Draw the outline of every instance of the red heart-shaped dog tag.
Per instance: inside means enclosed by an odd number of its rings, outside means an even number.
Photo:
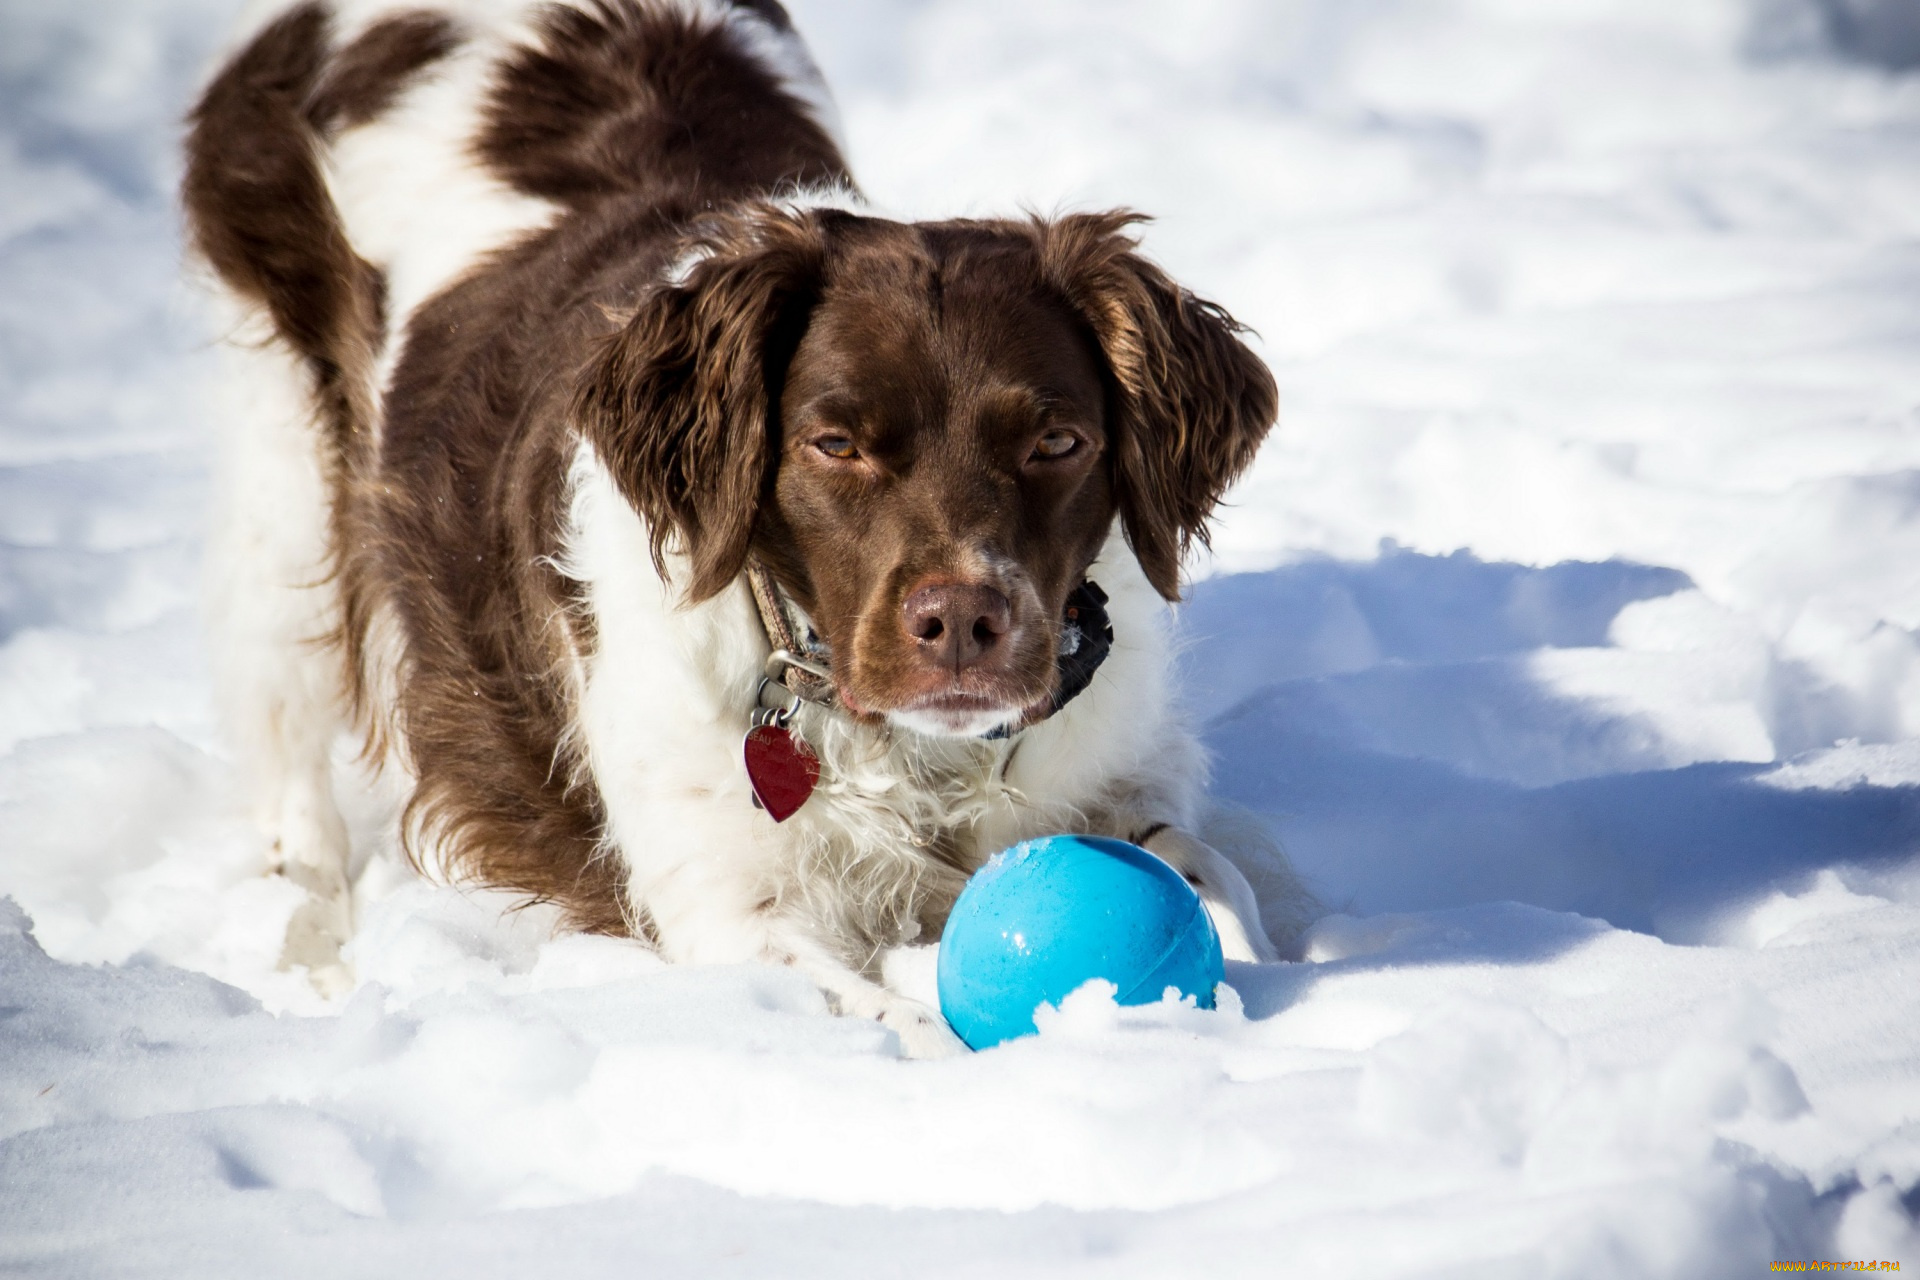
[[[803,805],[816,785],[820,770],[819,761],[786,729],[772,725],[761,725],[748,730],[744,744],[745,767],[755,796],[761,805],[776,822],[783,822]]]

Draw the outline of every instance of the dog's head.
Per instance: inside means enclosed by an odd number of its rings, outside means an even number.
[[[1064,603],[1100,550],[1117,515],[1148,580],[1168,599],[1178,598],[1181,558],[1273,422],[1275,384],[1224,311],[1185,293],[1134,251],[1130,214],[1075,215],[1049,220],[904,224],[833,211],[796,212],[766,205],[709,226],[679,281],[654,290],[590,368],[578,402],[581,427],[650,527],[657,563],[670,547],[684,554],[690,602],[716,595],[756,557],[806,611],[831,647],[836,688],[848,710],[930,733],[971,737],[1043,710],[1054,691]]]

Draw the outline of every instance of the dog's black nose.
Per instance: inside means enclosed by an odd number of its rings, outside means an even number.
[[[914,591],[903,604],[903,625],[928,661],[957,672],[977,665],[993,656],[1011,627],[1010,602],[1003,593],[989,586],[937,582]]]

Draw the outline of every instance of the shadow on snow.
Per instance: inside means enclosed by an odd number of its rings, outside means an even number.
[[[1759,781],[1772,764],[1712,763],[1669,768],[1643,725],[1541,687],[1526,659],[1538,649],[1604,647],[1609,623],[1624,605],[1689,588],[1685,574],[1627,563],[1566,563],[1542,569],[1482,562],[1468,554],[1423,556],[1388,547],[1375,562],[1319,561],[1201,583],[1182,618],[1186,679],[1216,761],[1215,792],[1259,812],[1330,907],[1364,912],[1427,911],[1509,900],[1688,941],[1711,913],[1824,866],[1891,859],[1920,849],[1920,788],[1859,785],[1840,790],[1789,790]],[[1470,947],[1527,959],[1551,939]]]

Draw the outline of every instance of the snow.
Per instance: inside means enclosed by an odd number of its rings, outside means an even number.
[[[1046,1013],[1041,1036],[958,1061],[909,1064],[876,1025],[830,1018],[818,993],[786,971],[670,968],[633,944],[556,934],[542,911],[411,879],[377,846],[385,796],[349,789],[366,856],[355,994],[331,1006],[273,963],[293,898],[261,865],[214,722],[194,601],[206,482],[206,327],[177,267],[175,124],[234,7],[226,0],[73,6],[28,0],[0,7],[0,898],[0,1074],[0,1269],[31,1275],[1753,1275],[1775,1259],[1920,1260],[1920,78],[1920,23],[1904,0],[1368,1],[796,0],[791,9],[835,86],[862,181],[881,205],[921,215],[1129,204],[1154,212],[1149,251],[1258,329],[1283,391],[1283,423],[1226,514],[1182,624],[1191,701],[1216,757],[1216,792],[1266,820],[1329,906],[1298,965],[1232,966],[1220,1009],[1122,1008],[1091,987]],[[930,951],[889,957],[906,988],[931,986]]]

